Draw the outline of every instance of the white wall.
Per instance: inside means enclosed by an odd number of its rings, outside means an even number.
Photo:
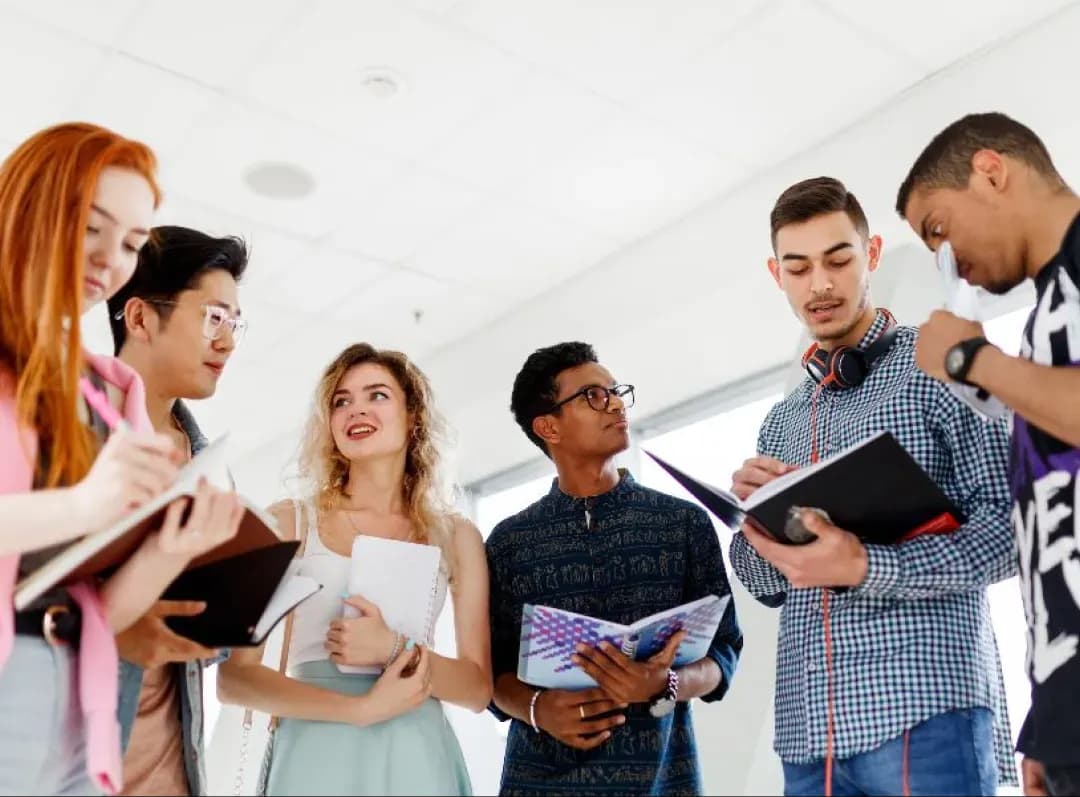
[[[530,306],[420,360],[460,441],[458,480],[465,485],[533,458],[533,449],[513,423],[508,408],[512,379],[527,355],[536,347],[575,338],[591,341],[620,378],[638,385],[638,416],[646,416],[786,360],[800,330],[763,266],[769,253],[767,214],[780,190],[798,179],[827,173],[843,179],[863,202],[875,230],[885,238],[885,259],[877,280],[912,282],[904,289],[916,291],[933,282],[931,261],[893,211],[895,191],[915,156],[933,134],[966,111],[1001,109],[1030,124],[1046,141],[1065,176],[1080,178],[1080,107],[1062,100],[1075,95],[1076,64],[1070,50],[1080,35],[1080,4],[1075,4],[1019,36],[938,73],[824,143],[747,182],[658,233],[640,241],[532,302]],[[279,475],[298,438],[295,417],[267,423],[267,446],[235,465],[239,473],[252,473],[251,489],[270,495],[280,493]],[[912,247],[899,263],[893,255],[898,247]],[[798,119],[791,119],[792,135],[798,135]]]
[[[768,251],[768,212],[779,191],[796,180],[827,173],[845,180],[865,204],[872,226],[885,237],[884,280],[896,266],[888,255],[892,247],[916,240],[892,211],[896,189],[918,152],[934,133],[967,111],[1003,110],[1034,127],[1046,141],[1066,176],[1080,178],[1080,108],[1066,99],[1075,96],[1077,67],[1073,47],[1080,34],[1080,8],[1075,4],[1043,24],[987,52],[941,72],[821,145],[754,179],[657,234],[634,245],[531,303],[529,307],[426,359],[423,363],[462,439],[463,482],[479,479],[532,457],[530,447],[513,424],[507,408],[513,376],[532,348],[577,337],[593,342],[619,378],[638,385],[638,413],[644,416],[786,359],[799,330],[764,269]],[[921,262],[905,262],[897,280],[933,281],[929,254]],[[799,119],[793,118],[791,135],[798,136]]]
[[[936,75],[823,144],[762,175],[536,300],[527,308],[422,361],[461,440],[461,481],[475,480],[532,458],[534,452],[511,421],[507,407],[514,374],[532,348],[575,337],[593,342],[619,378],[638,384],[638,412],[644,416],[775,364],[793,360],[804,346],[797,325],[763,269],[768,250],[767,214],[776,195],[792,181],[827,173],[845,180],[863,201],[875,230],[886,237],[885,261],[875,280],[875,299],[893,310],[902,323],[918,323],[941,298],[930,259],[892,210],[895,190],[915,155],[934,132],[967,111],[1002,110],[1031,125],[1047,142],[1065,176],[1080,180],[1080,108],[1075,102],[1077,68],[1073,49],[1080,34],[1080,7],[1074,5],[1041,26]],[[734,689],[720,706],[697,708],[696,721],[708,783],[728,783],[740,776],[743,794],[778,793],[779,771],[771,750],[776,616],[735,588],[747,643]],[[240,483],[267,501],[281,494],[279,473],[295,446],[297,429],[273,429],[267,447],[235,466]],[[484,793],[496,760],[476,773],[478,793]],[[1029,294],[1021,293],[999,307],[1018,306]],[[475,743],[497,745],[480,729]],[[222,713],[222,726],[237,721]],[[792,119],[792,135],[798,135],[798,119]]]

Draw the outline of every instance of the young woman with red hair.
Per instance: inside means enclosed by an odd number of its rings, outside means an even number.
[[[154,154],[144,145],[92,124],[58,124],[29,138],[0,165],[0,667],[0,793],[45,794],[113,793],[120,788],[120,741],[116,716],[117,662],[114,634],[137,620],[191,559],[234,535],[243,512],[235,496],[202,486],[185,520],[186,500],[171,505],[161,529],[149,536],[133,556],[111,576],[54,588],[21,612],[13,609],[14,586],[74,539],[107,526],[165,489],[175,477],[177,456],[168,437],[151,433],[142,385],[135,373],[112,358],[93,355],[81,349],[80,315],[119,289],[132,274],[139,249],[146,243],[159,199]],[[106,396],[126,422],[110,433],[110,423],[84,395],[95,391]]]

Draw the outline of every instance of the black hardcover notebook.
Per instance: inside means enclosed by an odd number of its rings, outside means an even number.
[[[900,444],[890,432],[881,433],[820,462],[784,475],[758,489],[744,502],[729,492],[694,479],[650,452],[645,452],[724,524],[737,532],[748,515],[777,541],[789,544],[804,542],[787,531],[788,512],[793,507],[814,507],[826,511],[832,523],[855,534],[867,543],[890,544],[924,533],[941,533],[954,530],[965,521],[961,512]]]
[[[205,564],[185,571],[166,589],[163,598],[173,600],[195,600],[205,602],[206,608],[201,614],[188,617],[168,617],[165,622],[176,633],[211,648],[256,646],[262,643],[270,632],[291,610],[321,589],[321,585],[309,578],[298,576],[287,576],[287,571],[300,542],[295,541],[279,542]]]

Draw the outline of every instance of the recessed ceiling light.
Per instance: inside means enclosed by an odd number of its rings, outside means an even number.
[[[245,182],[258,195],[275,199],[299,199],[310,195],[315,189],[316,181],[310,173],[298,166],[285,162],[262,162],[250,167],[244,175]]]
[[[361,85],[367,93],[376,98],[384,100],[393,98],[404,91],[407,86],[404,77],[397,71],[387,67],[371,67],[361,71],[359,76]]]

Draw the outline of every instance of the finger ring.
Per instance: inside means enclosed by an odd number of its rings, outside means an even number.
[[[582,720],[586,719],[585,718],[585,715],[584,708],[583,704],[579,704],[579,713]]]

